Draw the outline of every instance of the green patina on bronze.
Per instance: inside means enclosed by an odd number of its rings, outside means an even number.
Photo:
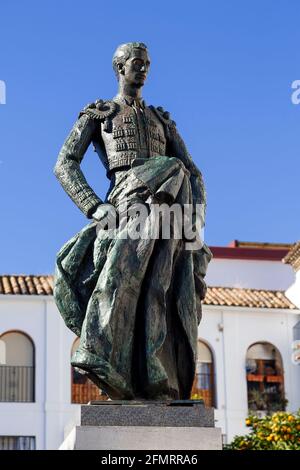
[[[189,399],[195,372],[197,346],[197,330],[201,317],[201,300],[205,297],[206,286],[204,280],[211,253],[207,246],[191,251],[186,249],[184,241],[178,239],[124,238],[121,230],[129,230],[134,221],[131,217],[125,226],[111,237],[104,227],[99,230],[98,222],[107,216],[107,207],[89,186],[80,168],[80,164],[89,145],[93,143],[107,171],[111,184],[105,202],[113,205],[120,214],[124,200],[131,207],[138,203],[149,205],[164,201],[180,204],[206,204],[204,185],[201,174],[190,157],[174,123],[162,108],[147,107],[140,95],[150,64],[149,54],[143,43],[134,43],[118,47],[113,62],[119,81],[119,94],[111,101],[97,100],[82,111],[59,155],[55,169],[55,173],[66,192],[83,212],[92,221],[62,247],[57,256],[54,295],[59,310],[66,324],[80,339],[80,345],[71,360],[72,364],[84,373],[113,399]],[[145,234],[150,227],[150,217],[143,228]]]

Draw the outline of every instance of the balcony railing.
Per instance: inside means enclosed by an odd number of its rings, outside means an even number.
[[[250,382],[263,382],[265,381],[271,383],[269,382],[276,383],[283,383],[283,376],[281,375],[271,375],[253,374],[247,374],[247,381]]]
[[[75,383],[72,384],[72,403],[85,404],[91,401],[107,400],[107,396],[102,394],[98,387],[89,380],[84,383],[77,384]]]
[[[198,399],[203,399],[206,406],[210,407],[214,405],[214,384],[213,375],[210,373],[199,373],[196,374],[191,394],[191,398]]]
[[[34,402],[34,374],[35,368],[32,366],[12,366],[0,365],[0,402]]]
[[[0,436],[0,451],[5,450],[35,450],[35,437],[33,436]]]

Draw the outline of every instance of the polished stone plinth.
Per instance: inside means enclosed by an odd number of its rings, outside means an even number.
[[[81,426],[144,426],[189,427],[214,427],[214,409],[205,407],[202,401],[189,401],[152,402],[130,401],[119,401],[93,402],[89,405],[81,405]]]
[[[214,409],[206,408],[201,401],[185,401],[159,402],[116,401],[96,402],[81,407],[81,425],[74,428],[62,445],[60,449],[69,450],[169,450],[218,450],[222,449],[221,436],[221,430],[214,427]]]

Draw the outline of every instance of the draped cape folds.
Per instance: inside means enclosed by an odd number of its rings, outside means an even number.
[[[57,305],[66,324],[80,339],[80,343],[71,360],[72,365],[84,373],[113,399],[158,399],[162,398],[189,399],[195,373],[197,345],[197,331],[201,316],[201,301],[205,295],[206,287],[203,279],[212,254],[206,245],[196,250],[187,250],[183,239],[153,239],[146,236],[133,239],[124,237],[123,230],[128,230],[135,218],[129,218],[126,225],[112,235],[105,229],[98,230],[96,222],[91,222],[64,245],[57,255],[54,294]],[[138,202],[149,206],[158,201],[181,204],[193,204],[189,173],[180,159],[171,157],[158,156],[145,160],[136,160],[129,169],[121,172],[115,185],[111,187],[106,199],[120,213],[125,200],[129,208]],[[150,229],[150,214],[145,221],[143,233]]]

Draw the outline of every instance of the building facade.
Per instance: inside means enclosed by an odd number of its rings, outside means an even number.
[[[221,427],[225,442],[229,442],[235,435],[247,432],[244,423],[249,411],[263,414],[285,408],[293,412],[300,408],[300,369],[293,355],[293,346],[298,338],[300,316],[300,284],[297,245],[256,244],[235,242],[227,247],[211,247],[214,255],[207,274],[208,291],[203,306],[203,313],[199,331],[197,372],[192,393],[192,398],[203,398],[207,405],[215,407],[216,426]],[[1,275],[0,283],[0,449],[57,449],[75,424],[79,423],[80,403],[86,403],[90,400],[106,398],[97,388],[70,367],[70,357],[76,345],[76,337],[65,326],[58,312],[52,296],[52,276],[22,275]]]

